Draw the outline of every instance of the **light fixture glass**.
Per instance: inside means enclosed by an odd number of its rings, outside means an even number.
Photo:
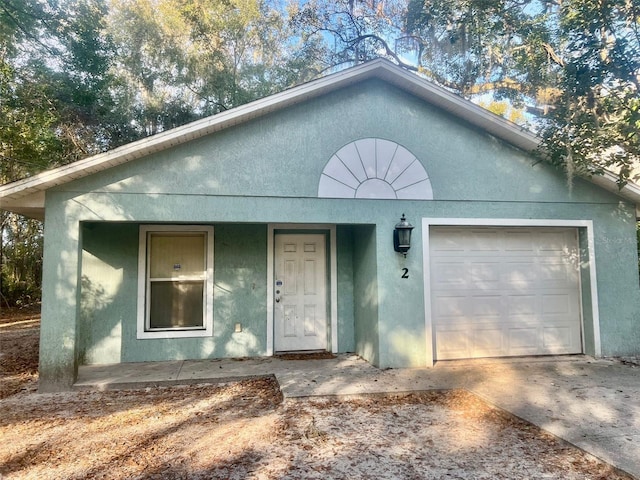
[[[409,223],[406,219],[405,215],[403,212],[400,222],[395,225],[394,234],[394,251],[401,253],[406,257],[406,252],[410,249],[411,239],[411,232],[415,227]]]

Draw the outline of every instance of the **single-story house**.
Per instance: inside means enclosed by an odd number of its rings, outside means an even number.
[[[619,191],[613,175],[575,180],[572,189],[561,172],[533,158],[539,140],[527,131],[387,61],[375,60],[202,120],[0,187],[0,208],[45,220],[45,235],[40,364],[40,391],[68,389],[75,381],[78,365],[168,360],[266,356],[293,351],[354,352],[380,368],[431,366],[437,361],[483,357],[583,354],[599,356],[640,354],[640,295],[635,224],[640,188],[632,183]],[[414,227],[407,256],[395,249],[409,225]]]

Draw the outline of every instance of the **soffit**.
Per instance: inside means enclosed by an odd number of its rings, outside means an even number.
[[[44,192],[49,189],[190,141],[239,124],[372,78],[378,78],[432,104],[506,142],[527,152],[535,150],[539,144],[539,138],[528,131],[426,80],[383,59],[373,61],[330,75],[230,110],[188,124],[55,169],[50,169],[28,178],[0,186],[0,208],[36,218],[44,218]],[[619,190],[613,174],[591,178],[592,182],[636,204],[640,204],[640,187],[632,183]]]

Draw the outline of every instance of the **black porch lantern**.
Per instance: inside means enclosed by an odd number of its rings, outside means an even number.
[[[405,219],[405,215],[403,212],[400,222],[395,225],[394,234],[394,251],[401,253],[406,257],[406,252],[410,249],[411,237],[411,231],[415,228]]]

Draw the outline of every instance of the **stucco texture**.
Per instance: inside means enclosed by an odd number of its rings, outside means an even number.
[[[417,228],[413,231],[413,246],[406,259],[393,251],[392,232],[402,213],[417,227],[422,218],[469,218],[593,220],[602,355],[637,354],[640,336],[636,318],[640,305],[635,237],[635,206],[579,178],[570,189],[563,175],[527,155],[400,90],[376,79],[368,81],[49,190],[46,197],[46,220],[41,371],[44,383],[71,382],[76,364],[254,355],[265,355],[267,338],[267,224],[337,224],[338,294],[338,350],[355,351],[382,368],[425,365],[424,261],[420,246],[424,232]],[[195,223],[215,226],[214,334],[210,339],[135,340],[137,285],[137,226],[150,223]],[[434,200],[318,199],[318,183],[326,163],[343,146],[361,138],[381,138],[400,144],[418,158],[429,176]],[[232,333],[235,322],[243,323],[243,333]],[[402,278],[403,268],[408,269],[408,278]]]

